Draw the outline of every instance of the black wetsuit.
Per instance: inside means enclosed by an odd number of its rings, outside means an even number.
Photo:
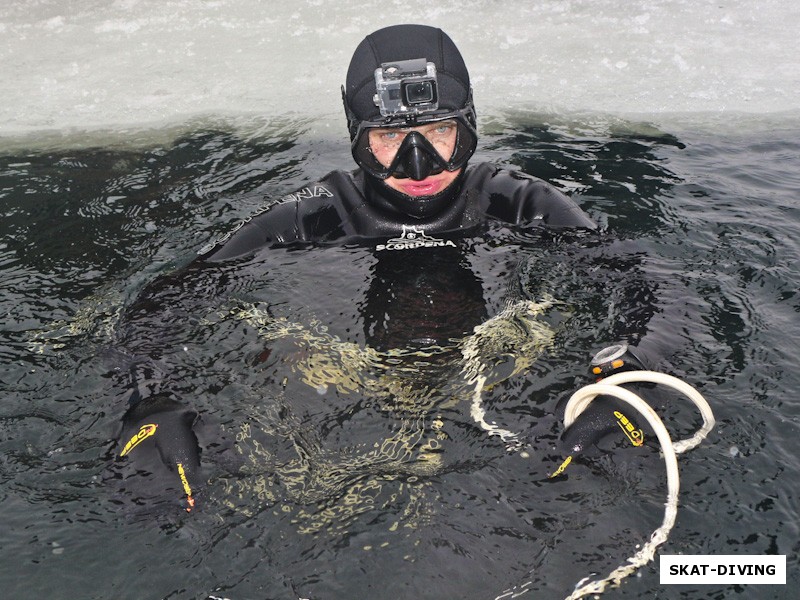
[[[229,238],[204,253],[207,260],[220,261],[251,252],[266,245],[289,244],[296,242],[339,243],[361,239],[385,239],[384,244],[402,244],[393,240],[422,243],[425,236],[458,232],[465,235],[491,218],[515,225],[546,225],[552,227],[573,227],[594,228],[595,224],[574,202],[546,182],[515,171],[509,171],[486,163],[467,167],[465,174],[452,184],[459,187],[458,194],[443,210],[428,218],[419,219],[405,215],[397,209],[381,186],[358,170],[352,172],[334,171],[318,182],[269,204],[265,210],[248,221]]]
[[[474,235],[491,220],[524,227],[595,228],[593,221],[570,199],[547,183],[519,172],[506,170],[487,164],[477,164],[467,168],[454,183],[456,194],[444,209],[427,218],[410,217],[399,210],[384,186],[357,170],[352,172],[334,171],[318,182],[270,203],[229,235],[201,250],[199,264],[218,263],[252,253],[264,247],[290,245],[298,243],[339,244],[358,242],[375,244],[375,251],[401,255],[403,251],[422,247],[443,248],[445,253],[455,248],[454,239]],[[192,408],[165,394],[147,394],[137,391],[124,418],[120,446],[121,462],[135,465],[135,472],[156,475],[154,482],[147,483],[147,497],[181,497],[185,509],[191,510],[200,478],[197,474],[200,463],[197,440],[193,431],[198,417]]]

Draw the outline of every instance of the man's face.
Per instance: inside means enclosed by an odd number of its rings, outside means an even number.
[[[425,137],[445,161],[449,160],[453,154],[457,139],[457,125],[455,121],[446,120],[408,128],[378,128],[369,130],[369,142],[371,151],[377,160],[385,167],[390,166],[406,136],[412,132],[417,132]],[[384,180],[386,185],[408,196],[417,197],[434,195],[446,189],[458,176],[462,169],[454,171],[445,170],[435,175],[431,175],[420,181],[409,178],[398,178],[391,176]]]

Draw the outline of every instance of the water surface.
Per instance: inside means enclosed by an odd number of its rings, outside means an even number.
[[[788,586],[660,586],[656,562],[606,597],[705,598],[731,597],[788,598],[797,578],[798,541],[795,452],[798,424],[798,301],[800,220],[796,200],[800,154],[797,127],[754,128],[743,134],[668,132],[636,122],[603,122],[538,113],[497,111],[486,117],[479,156],[546,178],[571,194],[604,228],[599,238],[543,236],[497,229],[463,244],[469,260],[432,265],[433,281],[452,276],[454,293],[435,298],[438,306],[459,305],[458,317],[436,323],[454,336],[501,312],[509,300],[554,298],[559,303],[539,317],[554,333],[553,343],[523,372],[502,381],[486,394],[487,411],[498,424],[525,433],[526,453],[507,452],[503,444],[479,430],[468,414],[455,342],[422,361],[415,355],[426,323],[412,302],[422,282],[361,246],[275,251],[242,266],[220,295],[188,303],[196,319],[177,324],[143,317],[140,331],[169,331],[168,345],[140,336],[134,345],[164,354],[170,383],[220,430],[240,435],[243,424],[261,424],[261,431],[240,444],[266,447],[272,460],[292,465],[302,438],[307,458],[298,477],[272,477],[267,458],[247,476],[231,474],[225,451],[208,446],[208,508],[189,519],[142,519],[107,482],[125,399],[114,372],[127,309],[153,280],[188,263],[198,249],[273,198],[351,161],[346,146],[314,133],[313,123],[300,119],[258,124],[245,134],[221,120],[213,126],[194,124],[173,139],[146,138],[124,147],[112,143],[9,151],[0,156],[2,327],[0,346],[3,401],[0,410],[0,495],[4,520],[0,581],[15,598],[316,598],[389,597],[495,598],[507,592],[547,598],[565,597],[581,577],[610,570],[633,552],[659,523],[666,489],[658,452],[599,452],[556,481],[546,479],[560,458],[551,450],[560,430],[559,403],[586,381],[586,364],[593,351],[623,338],[661,357],[659,365],[699,388],[715,409],[718,426],[704,445],[681,458],[682,494],[677,526],[661,552],[695,554],[787,554]],[[311,346],[325,357],[332,340],[360,348],[407,348],[388,381],[373,368],[340,362],[340,373],[399,386],[407,392],[380,396],[343,385],[317,389],[301,380],[309,350],[290,335],[266,340],[255,319],[263,311],[313,332]],[[698,417],[681,402],[661,399],[667,424],[678,436],[697,427]],[[377,461],[373,450],[388,439],[415,447],[415,456]],[[401,327],[380,329],[381,313],[393,315]],[[498,380],[509,373],[500,360]]]

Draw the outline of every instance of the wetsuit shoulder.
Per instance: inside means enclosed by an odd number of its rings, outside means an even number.
[[[262,208],[239,224],[234,231],[200,251],[201,259],[210,262],[219,262],[246,255],[266,246],[308,242],[317,242],[333,240],[346,234],[343,225],[349,203],[353,197],[361,197],[362,193],[354,181],[352,172],[333,171],[317,182],[306,186],[292,193],[266,203]]]
[[[469,169],[465,188],[480,187],[485,202],[487,202],[486,211],[488,215],[513,224],[526,224],[540,222],[551,227],[578,227],[595,229],[596,225],[574,201],[545,181],[518,171],[509,170],[487,163],[481,163]]]

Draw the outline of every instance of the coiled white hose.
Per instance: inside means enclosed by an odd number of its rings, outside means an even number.
[[[636,553],[604,578],[586,583],[581,583],[566,600],[576,600],[591,594],[600,594],[610,585],[618,585],[622,580],[653,559],[658,546],[665,542],[676,520],[679,489],[679,474],[676,455],[693,448],[700,444],[714,426],[715,422],[712,410],[701,394],[688,384],[672,376],[652,371],[631,371],[608,376],[600,383],[588,385],[575,392],[567,402],[564,420],[565,428],[569,427],[597,396],[604,395],[616,397],[631,406],[647,420],[659,441],[666,465],[668,494],[662,525],[654,531],[649,541]],[[665,426],[654,410],[639,396],[619,385],[635,382],[648,382],[669,386],[687,396],[699,410],[703,419],[703,425],[693,436],[673,443]]]

